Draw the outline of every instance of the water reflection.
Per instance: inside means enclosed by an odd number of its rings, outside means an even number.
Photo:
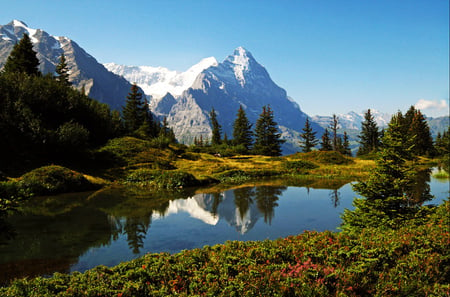
[[[174,193],[155,193],[136,188],[111,188],[93,192],[34,198],[21,206],[20,213],[11,215],[6,221],[0,221],[0,284],[15,277],[43,275],[59,272],[82,271],[101,264],[111,266],[149,252],[173,252],[233,240],[254,240],[271,239],[299,233],[305,230],[335,230],[340,222],[340,215],[344,208],[352,208],[351,204],[355,195],[349,185],[333,184],[325,189],[317,189],[317,184],[310,182],[307,187],[267,186],[244,186],[220,192],[207,192],[195,193],[193,189]],[[410,192],[411,201],[418,202],[429,198],[426,194],[430,187],[429,173],[419,174]],[[442,190],[441,183],[435,194],[447,198],[449,188]]]

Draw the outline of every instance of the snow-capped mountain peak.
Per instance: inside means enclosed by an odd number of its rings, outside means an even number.
[[[236,79],[242,87],[246,83],[245,76],[245,72],[248,72],[250,69],[250,64],[255,60],[249,51],[242,47],[237,47],[234,51],[233,55],[228,56],[223,63],[230,63],[234,71],[234,75]]]
[[[217,60],[213,57],[203,59],[198,63],[194,65],[184,72],[175,71],[164,67],[140,66],[130,66],[120,65],[113,63],[107,63],[103,65],[110,71],[122,76],[129,81],[137,83],[138,86],[142,88],[146,95],[150,95],[154,98],[161,98],[170,92],[173,96],[178,96],[192,85],[198,75],[204,70],[212,66],[218,66]]]

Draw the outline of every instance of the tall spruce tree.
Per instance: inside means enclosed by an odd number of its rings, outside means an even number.
[[[139,129],[144,122],[145,118],[145,108],[144,103],[142,99],[142,93],[139,92],[139,88],[135,82],[131,87],[131,89],[126,99],[126,104],[122,111],[122,114],[124,126],[127,133],[134,133],[138,129]]]
[[[268,106],[263,106],[263,110],[258,119],[256,123],[254,132],[255,136],[255,141],[253,151],[257,154],[271,156],[277,156],[281,155],[281,144],[286,141],[281,139],[281,135],[277,128],[277,124],[274,120],[273,110]]]
[[[316,132],[313,132],[312,128],[309,121],[309,118],[307,118],[305,124],[304,128],[302,129],[303,133],[299,134],[302,139],[301,141],[300,139],[300,146],[302,150],[302,152],[310,152],[314,146],[318,144],[319,140],[315,137]]]
[[[323,151],[330,151],[333,149],[331,139],[330,140],[328,129],[326,128],[321,138],[320,146],[321,146],[320,150]]]
[[[345,210],[343,216],[343,224],[342,229],[350,231],[357,231],[366,227],[371,227],[398,228],[415,213],[417,209],[412,198],[413,172],[406,162],[409,158],[410,150],[404,143],[408,141],[404,135],[401,121],[398,116],[393,116],[383,138],[383,147],[378,156],[375,169],[371,173],[367,181],[357,183],[352,187],[356,192],[364,198],[360,199],[355,199],[353,204],[355,207],[354,211]],[[420,194],[422,199],[414,199],[424,201],[430,198],[430,192],[424,191]]]
[[[60,60],[57,66],[56,67],[55,71],[57,75],[56,79],[61,83],[64,85],[69,86],[72,84],[69,81],[69,72],[64,53],[63,53],[60,58]]]
[[[343,139],[341,147],[341,153],[348,156],[352,156],[351,147],[350,149],[350,144],[347,132],[345,130],[344,132]]]
[[[241,105],[238,110],[236,119],[233,124],[233,141],[234,145],[242,145],[245,149],[247,153],[250,149],[253,141],[253,133],[251,130],[252,125],[249,121],[244,110]]]
[[[433,140],[431,134],[430,129],[426,120],[420,110],[417,110],[413,107],[411,122],[407,123],[408,127],[407,135],[413,140],[414,146],[413,150],[414,154],[419,155],[429,155],[433,153]]]
[[[358,156],[367,154],[371,152],[375,151],[379,148],[380,144],[380,133],[377,124],[374,119],[373,114],[372,116],[371,112],[369,108],[364,115],[364,120],[361,125],[361,132],[359,136],[359,142],[360,146],[357,153]]]
[[[38,69],[40,63],[37,57],[37,53],[33,49],[33,45],[27,33],[25,33],[18,43],[15,44],[5,63],[3,70],[6,73],[15,73],[13,72],[25,73],[29,75],[40,75],[40,71]]]
[[[216,113],[213,107],[210,113],[210,118],[212,129],[212,133],[211,144],[214,145],[219,145],[221,142],[221,127],[219,123],[218,122]]]

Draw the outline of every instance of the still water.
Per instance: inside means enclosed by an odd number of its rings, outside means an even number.
[[[228,240],[256,240],[273,239],[301,233],[305,230],[338,230],[341,215],[345,208],[353,209],[352,202],[355,196],[350,184],[330,189],[293,186],[243,186],[219,192],[212,192],[206,189],[172,194],[170,202],[166,199],[168,194],[161,193],[157,194],[129,188],[109,188],[97,192],[77,193],[48,197],[36,197],[22,206],[21,213],[9,217],[7,221],[0,222],[0,284],[17,277],[47,275],[57,272],[84,271],[98,265],[112,266],[148,253],[163,252],[175,253],[185,249],[191,249],[224,242]],[[429,187],[436,198],[425,203],[439,203],[448,196],[448,180],[440,181],[432,178],[429,182],[424,182],[421,187]]]

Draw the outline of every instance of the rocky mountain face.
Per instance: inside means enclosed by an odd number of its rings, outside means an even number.
[[[266,69],[256,61],[250,52],[240,46],[220,64],[213,58],[204,59],[184,73],[172,72],[164,68],[136,67],[129,67],[112,64],[106,64],[107,68],[117,74],[122,75],[130,81],[136,81],[141,88],[151,97],[150,104],[151,109],[158,117],[167,117],[168,123],[174,130],[175,134],[180,141],[187,143],[191,143],[195,137],[210,138],[211,132],[209,114],[213,107],[223,131],[230,139],[232,134],[232,126],[240,105],[242,105],[251,123],[255,123],[261,112],[264,105],[269,105],[274,112],[274,117],[284,138],[287,142],[283,149],[285,153],[298,151],[298,136],[304,126],[307,115],[302,111],[297,103],[287,96],[286,91],[274,83]],[[313,123],[313,129],[321,133],[324,129],[317,124]]]
[[[125,99],[132,85],[125,79],[109,71],[93,57],[86,52],[74,41],[66,37],[53,36],[42,30],[29,28],[26,24],[20,21],[15,20],[5,25],[0,25],[0,67],[1,69],[14,46],[25,32],[29,35],[40,62],[39,70],[43,73],[54,73],[56,65],[59,63],[60,56],[64,53],[70,74],[69,79],[76,88],[80,89],[84,89],[87,95],[101,102],[109,104],[113,109],[120,109],[124,105]]]

